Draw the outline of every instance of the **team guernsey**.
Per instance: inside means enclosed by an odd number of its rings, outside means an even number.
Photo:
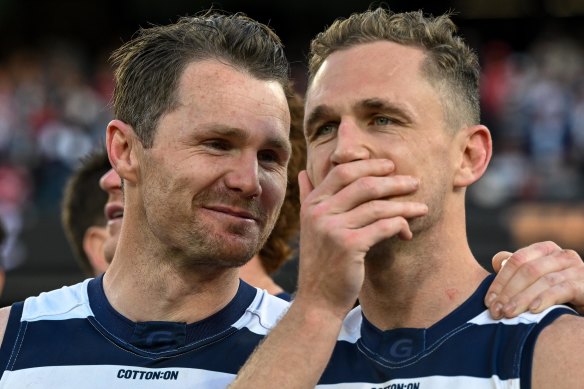
[[[252,351],[287,308],[289,303],[241,282],[236,296],[225,308],[205,320],[191,324],[164,322],[134,323],[116,312],[107,301],[100,277],[73,286],[42,294],[13,305],[0,353],[0,367],[3,371],[0,388],[64,389],[83,388],[224,388],[229,385]],[[320,381],[318,388],[369,389],[386,389],[529,388],[534,344],[539,332],[560,315],[575,313],[567,307],[555,306],[539,314],[525,313],[514,319],[492,320],[484,306],[483,299],[493,277],[489,276],[464,304],[430,328],[381,331],[366,320],[358,306],[348,315],[329,364]]]
[[[191,324],[168,322],[151,322],[135,323],[122,316],[108,302],[103,291],[102,276],[75,285],[39,295],[13,305],[0,353],[0,365],[3,371],[0,381],[0,388],[64,389],[131,388],[224,388],[231,382],[252,351],[287,308],[288,302],[241,282],[236,296],[224,309],[204,320]]]
[[[539,314],[525,313],[513,319],[493,320],[484,306],[484,298],[494,276],[488,276],[472,296],[459,307],[430,328],[422,329],[403,328],[386,331],[379,330],[364,318],[359,307],[355,308],[346,319],[331,360],[320,382],[319,388],[368,389],[477,389],[503,388],[524,389],[531,387],[531,369],[535,342],[541,330],[562,314],[576,314],[570,308],[563,306],[553,306]]]

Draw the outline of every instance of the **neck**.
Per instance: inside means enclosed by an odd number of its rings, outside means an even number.
[[[206,265],[188,266],[188,258],[180,258],[176,251],[164,246],[157,239],[128,231],[124,220],[114,258],[104,277],[104,291],[109,302],[120,314],[133,321],[168,321],[192,323],[208,317],[225,307],[234,298],[239,286],[238,269]]]
[[[478,263],[473,256],[467,243],[464,230],[459,232],[438,227],[435,231],[450,231],[450,233],[440,233],[434,238],[431,231],[418,234],[412,241],[404,242],[394,239],[374,247],[366,260],[365,281],[359,298],[364,314],[371,323],[383,330],[395,328],[427,328],[443,318],[460,305],[471,295],[488,273]]]
[[[255,255],[250,261],[240,268],[240,277],[242,280],[255,287],[266,290],[269,294],[276,295],[285,291],[277,284],[276,284],[263,267],[259,255]]]

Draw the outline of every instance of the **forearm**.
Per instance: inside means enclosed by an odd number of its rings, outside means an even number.
[[[281,389],[296,388],[312,388],[316,385],[330,358],[342,325],[343,315],[335,314],[323,309],[318,309],[311,305],[296,301],[291,306],[288,312],[252,355],[240,371],[235,381],[230,387],[231,389],[246,388],[254,388],[259,389],[276,387]]]

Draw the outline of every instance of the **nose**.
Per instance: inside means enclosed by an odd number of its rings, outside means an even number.
[[[121,189],[121,180],[115,169],[111,169],[103,175],[100,179],[99,184],[101,189],[106,192],[111,194],[113,192]]]
[[[368,159],[372,156],[366,140],[366,134],[362,131],[357,124],[350,120],[344,120],[338,125],[335,148],[331,156],[331,162],[335,165],[361,160]]]
[[[228,169],[230,169],[225,176],[225,185],[230,189],[240,193],[243,197],[250,198],[261,195],[262,189],[259,177],[259,166],[257,158],[255,155],[243,155]]]

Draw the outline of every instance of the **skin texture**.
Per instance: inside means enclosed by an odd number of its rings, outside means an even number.
[[[87,256],[93,270],[93,274],[96,276],[102,274],[107,268],[111,260],[107,259],[104,253],[104,246],[109,236],[106,227],[96,226],[91,226],[86,231],[83,238],[83,248]]]
[[[105,191],[108,195],[108,199],[104,209],[107,222],[106,228],[107,236],[103,245],[104,255],[109,264],[113,260],[120,233],[122,222],[124,205],[123,204],[123,196],[120,176],[111,168],[105,175],[101,177],[99,184],[101,189]]]
[[[424,52],[415,48],[382,41],[358,45],[332,53],[316,74],[307,95],[305,128],[308,144],[307,172],[300,175],[302,210],[300,281],[296,298],[289,311],[241,370],[232,388],[262,387],[305,388],[316,384],[330,356],[344,316],[358,296],[364,316],[379,329],[428,327],[445,316],[469,297],[486,274],[473,257],[465,238],[464,190],[484,173],[490,159],[492,146],[488,129],[480,125],[452,129],[445,121],[439,103],[443,98],[431,87],[419,71]],[[578,347],[581,341],[569,343],[565,338],[572,333],[581,340],[583,327],[579,318],[565,317],[544,331],[536,346],[534,361],[534,387],[550,387],[561,382],[562,387],[577,387],[578,379],[561,380],[565,375],[582,371]],[[540,246],[520,250],[514,257],[541,257]],[[503,280],[498,299],[511,287]],[[518,278],[511,272],[506,272],[507,281]],[[563,339],[557,344],[553,343],[555,336]]]
[[[238,287],[238,272],[236,268],[252,256],[262,244],[276,218],[285,192],[286,166],[289,156],[288,130],[289,115],[283,90],[277,83],[258,80],[229,66],[213,61],[204,61],[188,65],[181,79],[178,108],[162,117],[151,149],[143,148],[130,127],[119,120],[111,121],[107,131],[107,146],[111,164],[124,181],[125,206],[119,242],[114,258],[104,278],[104,289],[109,300],[116,309],[132,320],[162,320],[192,322],[218,311],[230,301]]]

